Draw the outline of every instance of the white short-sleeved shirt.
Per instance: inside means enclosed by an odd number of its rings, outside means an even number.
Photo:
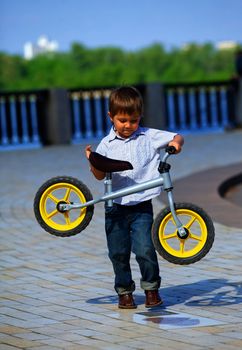
[[[160,149],[166,147],[169,142],[173,139],[176,133],[169,132],[150,128],[139,127],[130,137],[124,139],[117,135],[112,127],[109,134],[102,139],[96,150],[99,153],[110,158],[128,161],[133,165],[133,170],[113,173],[113,191],[156,178],[159,176],[158,168],[160,159]],[[113,202],[124,205],[133,205],[153,198],[159,195],[161,191],[161,187],[154,188],[115,199]]]

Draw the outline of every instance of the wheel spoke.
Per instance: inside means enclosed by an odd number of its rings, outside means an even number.
[[[64,213],[65,220],[67,225],[70,225],[71,223],[69,215],[69,213],[67,212]]]
[[[188,229],[189,229],[196,220],[196,219],[195,215],[194,217],[192,217],[190,221],[184,226]]]
[[[176,227],[176,224],[174,219],[172,215],[171,216],[171,220],[174,226]]]
[[[185,240],[181,240],[180,243],[180,253],[183,254],[185,249]]]
[[[53,217],[54,215],[58,214],[58,210],[56,209],[54,210],[47,215],[47,219],[49,219]]]
[[[189,235],[190,238],[198,241],[202,241],[203,240],[201,236],[193,235],[195,234],[190,233],[190,237]]]
[[[49,193],[48,196],[48,198],[52,200],[56,205],[59,201],[52,193]]]
[[[71,190],[71,188],[67,188],[66,193],[64,197],[64,201],[68,201],[70,196]]]
[[[172,238],[176,238],[177,237],[177,233],[175,231],[174,233],[167,235],[166,234],[163,238],[163,240],[171,239]]]

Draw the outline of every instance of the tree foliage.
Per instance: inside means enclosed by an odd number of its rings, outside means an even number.
[[[223,80],[229,79],[235,75],[234,63],[235,55],[235,49],[218,50],[211,44],[198,45],[194,43],[182,48],[174,48],[168,51],[159,43],[155,43],[142,49],[135,51],[126,51],[116,47],[89,48],[79,43],[73,43],[69,52],[63,53],[51,53],[39,55],[31,60],[26,60],[22,57],[14,55],[9,55],[0,51],[0,90],[26,90],[58,87],[67,88],[71,88],[107,86],[113,86],[123,84],[139,84],[153,82],[173,83],[184,82]]]

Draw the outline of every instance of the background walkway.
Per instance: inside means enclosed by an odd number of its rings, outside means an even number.
[[[93,179],[89,172],[86,160],[83,155],[84,145],[83,146],[52,147],[34,150],[0,153],[1,170],[0,179],[0,232],[1,246],[0,265],[1,273],[0,350],[21,349],[41,350],[70,349],[108,349],[113,350],[150,349],[155,350],[163,347],[167,350],[182,349],[196,350],[203,349],[238,350],[242,348],[242,227],[234,228],[215,221],[216,237],[212,251],[201,261],[191,266],[176,266],[159,258],[162,280],[161,294],[165,301],[163,306],[154,310],[145,309],[143,292],[139,286],[139,272],[134,257],[132,263],[137,288],[135,294],[138,306],[137,310],[118,310],[117,305],[117,298],[113,290],[113,275],[111,266],[107,256],[104,228],[103,203],[96,206],[93,220],[84,232],[72,238],[58,238],[50,235],[40,228],[34,218],[32,208],[34,195],[39,186],[48,178],[58,175],[69,175],[77,177],[87,184],[95,196],[102,193],[102,184]],[[178,181],[197,172],[242,162],[242,132],[238,131],[224,134],[196,135],[187,136],[183,153],[171,159],[173,178]],[[159,211],[163,204],[158,199],[154,201],[155,212]],[[199,181],[208,181],[205,174]],[[196,194],[196,188],[193,183],[191,187]],[[226,211],[223,215],[230,216],[230,212]],[[195,204],[200,205],[197,198]]]

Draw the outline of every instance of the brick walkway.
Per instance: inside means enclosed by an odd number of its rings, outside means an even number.
[[[132,258],[133,276],[137,286],[135,295],[138,306],[137,310],[118,310],[117,305],[117,298],[113,290],[113,272],[107,256],[104,228],[103,203],[96,206],[93,220],[84,232],[72,238],[58,238],[50,235],[40,228],[34,218],[32,208],[33,198],[38,187],[48,178],[58,175],[69,175],[77,177],[87,184],[95,196],[102,193],[102,185],[91,177],[83,153],[84,146],[51,147],[35,150],[0,153],[1,170],[0,175],[1,186],[0,225],[1,252],[0,259],[1,279],[0,350],[23,349],[39,350],[72,349],[108,349],[113,350],[150,349],[154,350],[164,348],[168,350],[182,349],[197,350],[205,349],[238,350],[242,348],[242,228],[233,228],[215,221],[216,237],[212,251],[201,261],[191,266],[176,266],[159,258],[162,280],[161,293],[165,301],[163,306],[154,310],[145,310],[143,293],[139,286],[139,270],[134,258]],[[242,162],[242,132],[238,131],[224,134],[196,135],[187,136],[183,154],[171,158],[173,178],[178,181],[198,172]],[[158,199],[154,201],[155,212],[159,211],[162,205]],[[195,200],[196,187],[191,183]],[[229,217],[231,212],[225,211],[222,215]]]

